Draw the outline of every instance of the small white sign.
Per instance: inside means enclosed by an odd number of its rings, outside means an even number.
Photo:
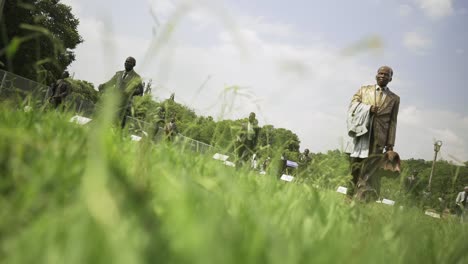
[[[338,193],[347,194],[347,188],[342,186],[339,186],[337,189],[337,191]]]
[[[215,155],[214,153],[213,159],[217,160],[226,161],[229,157],[229,156],[218,153],[216,153]]]
[[[133,135],[129,136],[131,137],[131,140],[136,141],[140,141],[141,139],[141,137],[139,136]]]
[[[284,181],[291,182],[294,178],[293,176],[289,175],[283,174],[280,179]]]
[[[384,204],[393,206],[395,203],[395,201],[387,199],[382,199],[381,203]]]
[[[440,214],[433,212],[429,211],[425,211],[425,215],[432,216],[430,217],[436,218],[440,218],[438,219],[442,218],[440,216]]]
[[[31,112],[33,109],[31,106],[27,105],[24,107],[24,112]]]
[[[293,161],[287,160],[286,161],[286,166],[296,168],[298,167],[298,163]]]
[[[260,171],[259,174],[264,175],[266,175],[266,172],[264,171]]]
[[[235,167],[235,163],[228,161],[224,161],[224,164],[231,167]]]
[[[82,125],[84,125],[90,122],[92,119],[77,115],[73,116],[70,120],[70,122],[72,122]]]

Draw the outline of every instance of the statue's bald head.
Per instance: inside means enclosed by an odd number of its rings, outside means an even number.
[[[376,77],[377,84],[381,87],[386,87],[388,83],[392,81],[393,74],[393,70],[391,67],[387,66],[382,66],[378,69]]]
[[[129,56],[126,60],[124,66],[125,66],[125,70],[127,71],[131,71],[134,67],[136,65],[136,61],[134,57]]]
[[[257,115],[253,112],[252,111],[249,115],[249,122],[253,122],[255,120],[256,116]]]
[[[70,77],[70,75],[68,71],[64,71],[62,74],[62,79],[65,79]]]
[[[391,67],[384,65],[385,66],[381,66],[378,70],[378,71],[382,69],[383,70],[387,70],[389,71],[391,75],[390,77],[393,77],[393,69]]]

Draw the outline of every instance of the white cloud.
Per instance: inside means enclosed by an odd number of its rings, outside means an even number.
[[[64,4],[72,7],[72,11],[74,14],[81,13],[82,9],[80,5],[79,5],[77,0],[62,0],[61,2]]]
[[[456,145],[462,144],[463,143],[460,137],[455,134],[455,132],[450,129],[446,128],[442,128],[444,129],[430,129],[430,130],[437,140],[441,140],[446,143]]]
[[[398,11],[400,16],[405,17],[406,17],[410,15],[411,15],[412,11],[412,7],[406,4],[401,4]]]
[[[172,14],[173,14],[176,9],[176,3],[172,1],[166,0],[149,0],[148,2],[151,7],[151,11],[160,19],[165,20]]]
[[[133,56],[137,59],[137,66],[144,54],[144,49],[134,48],[137,47],[144,47],[148,46],[149,40],[120,35],[113,32],[109,22],[92,18],[80,19],[79,31],[85,41],[77,47],[75,51],[77,59],[71,66],[69,70],[79,79],[85,79],[94,83],[96,86],[110,79],[115,71],[123,69],[123,64],[126,57]]]
[[[415,31],[411,32],[406,32],[403,38],[403,43],[405,47],[417,54],[422,55],[426,54],[428,48],[431,46],[432,42],[429,38],[418,32]]]
[[[254,18],[246,16],[239,17],[240,21],[238,21],[240,27],[246,27],[254,29],[257,32],[262,35],[269,36],[284,38],[288,38],[298,36],[299,34],[292,26],[292,25],[279,22],[273,22],[264,17],[258,17]]]
[[[406,125],[418,126],[422,126],[423,124],[423,112],[419,109],[414,106],[410,106],[403,108],[399,113],[399,123]]]
[[[451,15],[453,12],[453,0],[415,0],[416,3],[429,18],[436,19],[442,18]]]
[[[464,116],[448,111],[423,109],[412,106],[407,106],[400,110],[397,134],[397,146],[403,153],[402,158],[417,157],[421,157],[429,160],[433,154],[433,144],[436,140],[440,140],[444,143],[441,149],[441,155],[444,159],[451,160],[457,159],[464,161],[468,160],[468,134],[464,133],[468,130],[468,116]]]

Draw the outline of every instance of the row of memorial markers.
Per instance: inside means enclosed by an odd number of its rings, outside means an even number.
[[[225,165],[231,167],[236,167],[235,163],[228,161],[229,156],[218,153],[213,154],[213,159],[221,161]],[[82,116],[76,115],[71,118],[70,122],[73,122],[82,125],[89,123],[92,119]],[[395,201],[388,199],[383,198],[376,201],[378,203],[390,206],[395,206]],[[441,219],[441,215],[429,209],[425,211],[425,215],[435,218]],[[290,175],[283,174],[279,179],[286,182],[293,182],[295,178]],[[347,188],[342,186],[338,186],[336,192],[346,195],[347,193]],[[134,141],[141,141],[142,137],[135,135],[131,135],[130,138]],[[288,161],[288,166],[292,167],[296,167],[299,165],[293,161]],[[263,175],[267,173],[264,171],[258,172]],[[404,208],[401,205],[400,208]]]

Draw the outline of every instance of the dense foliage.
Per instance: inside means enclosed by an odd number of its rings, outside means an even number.
[[[83,41],[77,30],[79,21],[73,14],[70,6],[63,4],[58,0],[25,0],[19,1],[11,0],[5,2],[1,21],[0,22],[0,43],[2,48],[0,51],[0,59],[6,70],[27,78],[46,84],[50,84],[61,76],[63,71],[75,60],[74,50],[77,45]]]
[[[93,103],[97,103],[99,97],[98,92],[94,89],[94,85],[92,83],[82,80],[80,80],[68,78],[67,80],[71,85],[71,96],[77,98],[84,100],[89,101]]]
[[[227,152],[232,152],[234,147],[234,142],[243,122],[247,122],[247,117],[236,120],[222,120],[216,121],[210,116],[207,117],[196,114],[194,110],[173,100],[169,99],[159,102],[154,101],[150,95],[143,96],[134,98],[134,116],[139,119],[144,120],[151,123],[158,118],[158,108],[163,107],[166,111],[166,119],[175,117],[181,132],[184,135],[207,144],[210,144],[225,150]],[[263,159],[270,157],[282,152],[291,160],[298,160],[300,143],[299,137],[290,130],[282,128],[276,128],[271,125],[266,125],[261,128],[257,148],[258,150],[257,155]]]

